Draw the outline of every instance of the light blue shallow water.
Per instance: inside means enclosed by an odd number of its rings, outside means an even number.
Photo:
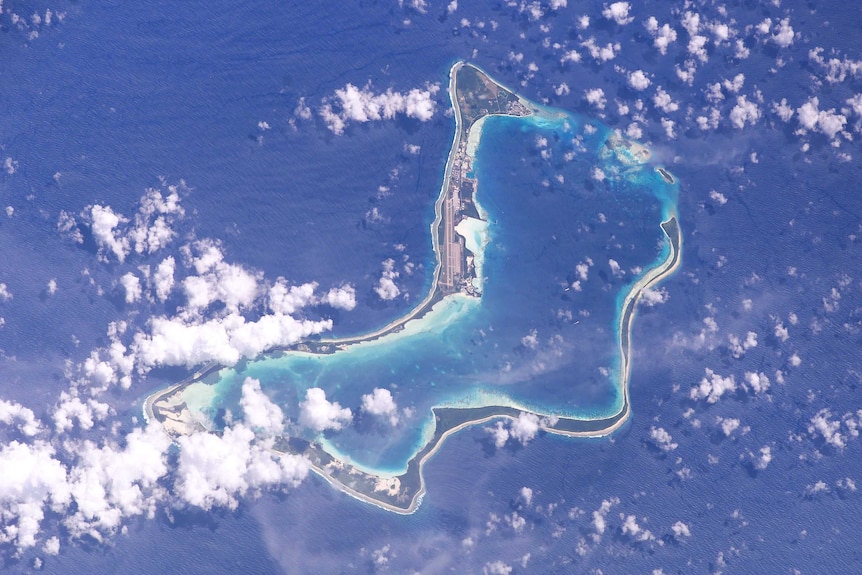
[[[674,208],[676,188],[665,183],[650,165],[626,165],[604,145],[612,130],[576,115],[559,114],[527,118],[493,117],[486,121],[473,172],[479,181],[477,199],[489,218],[489,240],[485,253],[483,296],[480,300],[464,296],[448,297],[424,318],[410,323],[405,331],[328,355],[293,353],[260,359],[222,372],[211,380],[218,390],[207,412],[216,421],[221,409],[239,413],[240,386],[246,377],[258,378],[267,394],[296,422],[307,388],[322,387],[329,399],[353,410],[355,424],[325,437],[329,448],[370,469],[399,472],[423,445],[433,427],[433,406],[461,406],[516,405],[547,414],[587,419],[614,415],[621,407],[618,324],[620,306],[634,280],[664,259],[668,248],[659,224]],[[397,426],[361,411],[362,396],[377,387],[389,389],[402,411]],[[287,432],[313,439],[307,430],[294,427]],[[596,168],[606,175],[604,181],[594,175]]]

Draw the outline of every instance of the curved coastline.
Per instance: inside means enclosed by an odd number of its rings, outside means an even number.
[[[611,416],[597,419],[560,417],[514,404],[477,407],[433,406],[433,435],[408,462],[406,472],[396,476],[362,469],[327,452],[321,444],[297,438],[281,438],[271,450],[276,454],[294,453],[305,455],[313,472],[347,495],[390,512],[407,515],[417,511],[426,492],[424,467],[450,436],[466,428],[501,419],[515,420],[527,413],[540,418],[539,425],[545,432],[570,437],[595,438],[608,436],[624,425],[630,417],[629,384],[631,365],[631,333],[640,295],[647,289],[674,273],[680,265],[682,236],[676,213],[671,209],[661,227],[669,243],[666,257],[648,269],[628,289],[623,298],[617,321],[620,367],[617,385],[622,393],[620,409]],[[542,109],[494,81],[477,67],[458,61],[450,69],[449,93],[456,121],[456,128],[446,165],[441,191],[435,203],[435,219],[431,225],[432,245],[437,259],[432,287],[426,297],[408,313],[372,332],[344,338],[317,339],[272,351],[300,351],[318,354],[332,353],[358,343],[372,341],[402,330],[407,323],[421,318],[447,297],[455,293],[452,272],[446,269],[451,257],[446,244],[441,226],[453,218],[447,211],[454,170],[463,171],[465,159],[471,163],[481,139],[482,122],[491,115],[525,116],[542,113]],[[515,113],[486,113],[466,126],[459,99],[457,79],[459,71],[466,66],[473,70],[473,74],[495,84],[498,88],[517,99]],[[210,363],[182,381],[148,396],[143,405],[144,419],[160,421],[168,432],[175,435],[203,428],[196,422],[193,429],[170,424],[183,418],[182,411],[189,412],[182,401],[182,390],[222,367]],[[654,168],[669,183],[674,183],[669,173],[663,168]],[[441,282],[448,272],[449,290],[442,289]],[[482,217],[481,207],[475,204]]]

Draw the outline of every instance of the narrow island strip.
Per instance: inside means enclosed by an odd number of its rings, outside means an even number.
[[[394,513],[412,515],[418,508],[426,491],[424,467],[449,436],[463,429],[501,419],[517,419],[525,414],[537,417],[540,428],[549,433],[572,437],[606,437],[623,426],[630,416],[629,385],[631,362],[631,332],[639,298],[643,292],[675,272],[680,264],[682,236],[676,213],[671,211],[661,226],[668,242],[665,258],[647,271],[629,288],[623,299],[617,322],[620,364],[618,385],[623,395],[620,409],[609,417],[586,419],[569,418],[540,413],[521,406],[433,407],[433,433],[422,449],[409,460],[406,471],[399,475],[382,475],[331,455],[320,443],[296,437],[278,437],[270,450],[277,454],[297,454],[307,457],[313,472],[347,495]],[[481,254],[469,251],[464,232],[472,219],[479,223],[486,219],[475,199],[478,183],[472,170],[484,122],[488,117],[546,115],[545,111],[495,81],[478,67],[459,61],[450,70],[449,94],[456,121],[456,129],[447,162],[441,191],[435,203],[435,219],[431,226],[432,244],[437,259],[433,285],[424,299],[414,309],[380,329],[354,337],[308,340],[286,348],[274,349],[270,353],[297,351],[326,354],[401,331],[408,322],[422,318],[438,303],[449,297],[481,297]],[[183,390],[223,367],[210,363],[186,379],[147,396],[143,406],[145,420],[158,422],[173,437],[207,430],[192,415],[183,397]],[[610,152],[629,165],[641,165],[649,161],[650,151],[637,143],[612,136],[606,144]],[[668,171],[660,167],[655,170],[670,185],[675,181]]]

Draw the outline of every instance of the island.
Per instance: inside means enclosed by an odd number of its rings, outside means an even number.
[[[334,354],[360,343],[377,340],[405,329],[408,323],[423,318],[438,303],[453,296],[481,298],[483,285],[482,245],[477,245],[474,230],[488,224],[475,195],[480,183],[473,168],[485,121],[492,116],[524,117],[549,115],[554,113],[520,97],[474,65],[457,61],[450,70],[449,90],[456,126],[440,192],[435,204],[435,218],[430,230],[436,261],[433,285],[424,299],[408,313],[378,330],[358,336],[304,341],[288,348],[271,351],[287,353]],[[610,416],[594,418],[570,418],[508,406],[456,407],[436,407],[432,408],[433,428],[422,448],[409,460],[406,470],[399,474],[378,473],[329,452],[323,442],[296,437],[278,437],[270,449],[276,453],[301,455],[307,458],[313,471],[336,488],[353,497],[395,513],[410,514],[418,508],[426,491],[424,466],[440,448],[448,437],[462,429],[498,420],[532,417],[545,432],[573,437],[604,437],[619,429],[630,418],[629,385],[631,362],[631,333],[640,294],[673,273],[679,267],[682,236],[676,213],[672,209],[660,226],[668,244],[662,260],[642,274],[624,293],[615,325],[619,350],[619,385],[622,395],[621,408]],[[207,430],[191,412],[184,397],[184,390],[221,368],[217,365],[208,365],[184,380],[146,397],[143,408],[145,419],[159,423],[173,437]],[[615,159],[624,168],[638,169],[651,160],[649,148],[615,134],[606,141],[599,155]],[[665,168],[656,166],[655,170],[668,185],[676,181]]]

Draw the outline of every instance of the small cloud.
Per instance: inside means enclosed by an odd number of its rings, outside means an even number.
[[[627,81],[629,86],[638,91],[642,91],[649,87],[651,83],[650,79],[648,78],[643,70],[637,70],[628,74]]]
[[[644,25],[647,30],[653,38],[653,44],[660,54],[666,55],[668,46],[677,40],[677,32],[670,25],[666,23],[660,26],[656,18],[651,16],[647,20]]]
[[[311,388],[306,391],[306,399],[300,403],[300,424],[318,432],[330,429],[337,431],[352,420],[352,411],[348,408],[342,408],[338,402],[328,402],[324,389],[318,388]]]
[[[362,410],[373,415],[384,417],[392,426],[397,425],[399,418],[397,411],[397,406],[389,390],[382,388],[376,388],[369,394],[362,395]]]
[[[673,524],[671,528],[674,534],[674,537],[679,541],[686,538],[689,538],[691,535],[689,526],[681,521],[678,521]]]
[[[650,440],[660,449],[665,452],[669,452],[674,450],[678,447],[677,443],[673,442],[672,437],[667,431],[660,427],[653,427],[650,428]]]
[[[640,295],[639,304],[643,305],[646,307],[653,307],[664,303],[668,301],[669,295],[664,287],[659,288],[648,288],[642,291]]]
[[[609,43],[604,46],[600,46],[596,44],[595,39],[591,37],[582,43],[581,46],[587,49],[591,56],[598,62],[606,62],[614,59],[618,54],[621,49],[620,43]]]
[[[415,88],[406,93],[396,92],[390,89],[382,93],[372,92],[370,84],[361,89],[349,83],[344,88],[336,89],[333,95],[325,98],[319,112],[327,126],[334,134],[341,135],[350,122],[366,123],[366,122],[392,119],[399,115],[425,122],[432,118],[436,110],[435,96],[439,90],[439,84],[428,84],[423,88]]]
[[[19,163],[8,156],[3,163],[3,167],[7,174],[12,175],[17,171]]]
[[[245,424],[251,429],[259,432],[266,436],[277,436],[282,434],[284,427],[284,416],[281,408],[270,400],[268,396],[262,391],[260,380],[248,377],[243,381],[240,403],[243,411]]]
[[[140,301],[142,293],[141,283],[139,278],[134,274],[129,272],[122,276],[120,281],[124,289],[125,295],[125,302],[128,304],[133,304]]]
[[[596,88],[594,89],[589,89],[585,91],[585,98],[588,103],[594,107],[599,110],[603,110],[605,108],[607,100],[606,100],[604,92],[601,88]]]
[[[382,262],[383,271],[374,289],[380,299],[388,301],[392,300],[399,296],[401,292],[394,280],[398,278],[400,274],[394,268],[395,261],[390,258]]]
[[[602,14],[606,19],[615,21],[619,25],[625,25],[631,23],[634,19],[629,13],[631,7],[629,2],[622,1],[618,1],[604,7]]]
[[[709,191],[709,197],[714,203],[718,205],[722,205],[726,204],[728,200],[725,195],[721,193],[714,190]]]
[[[745,95],[741,95],[737,97],[737,104],[731,111],[729,117],[733,126],[738,129],[742,129],[747,125],[755,125],[760,118],[761,112],[757,105],[747,99]]]
[[[701,379],[700,383],[692,388],[689,395],[692,400],[704,399],[710,404],[715,403],[726,393],[736,391],[736,383],[733,375],[724,377],[716,373],[709,368],[705,368],[705,376]]]

